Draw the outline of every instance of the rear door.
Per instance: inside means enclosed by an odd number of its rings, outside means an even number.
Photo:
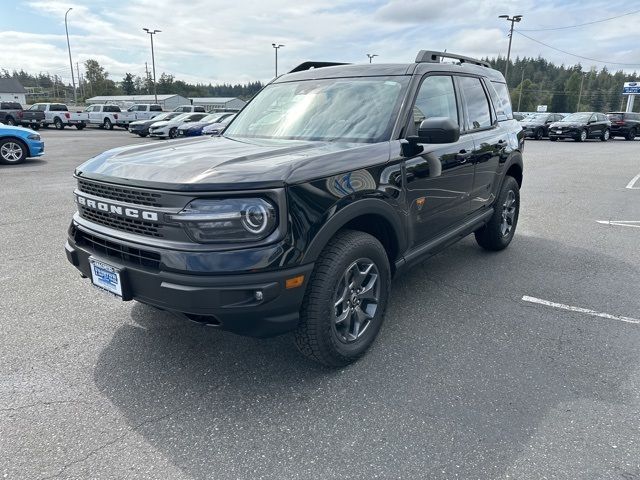
[[[457,143],[443,144],[421,144],[423,152],[405,161],[406,174],[407,202],[412,230],[411,245],[418,245],[436,236],[464,217],[469,208],[469,196],[473,183],[473,166],[470,160],[474,145],[472,137],[462,131],[460,139]],[[460,126],[463,118],[458,94],[452,75],[431,74],[424,77],[414,100],[413,115],[407,127],[408,136],[415,135],[420,124],[425,118],[438,117],[448,117]]]
[[[492,106],[488,89],[493,88],[478,77],[468,76],[457,76],[457,81],[463,98],[465,117],[465,129],[473,139],[474,143],[473,153],[470,160],[474,167],[474,177],[469,206],[469,213],[480,209],[493,203],[494,199],[495,183],[498,178],[497,173],[501,154],[507,145],[507,139],[504,130],[499,127],[496,114]]]

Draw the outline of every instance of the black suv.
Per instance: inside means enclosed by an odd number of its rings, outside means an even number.
[[[512,112],[504,76],[481,61],[445,53],[421,51],[414,63],[350,65],[308,62],[273,80],[232,121],[222,135],[118,148],[99,155],[77,168],[75,198],[78,210],[70,225],[66,247],[67,259],[96,285],[126,300],[133,299],[208,325],[250,336],[269,336],[293,330],[297,346],[304,354],[327,365],[338,366],[352,362],[365,352],[380,330],[388,299],[391,277],[473,232],[481,247],[499,251],[511,243],[518,222],[520,189],[523,173],[523,133]],[[456,63],[442,63],[442,57],[453,58]]]
[[[623,137],[627,140],[632,141],[640,134],[640,113],[626,112],[608,112],[607,116],[611,122],[611,137]]]
[[[536,113],[520,120],[520,123],[524,131],[525,137],[530,137],[539,140],[549,135],[549,126],[554,122],[561,121],[564,115],[553,113]]]
[[[606,142],[610,137],[611,129],[611,122],[604,114],[596,112],[576,112],[568,115],[561,120],[550,124],[548,136],[551,141],[557,141],[558,139],[571,138],[578,142],[582,142],[590,138],[596,138]]]

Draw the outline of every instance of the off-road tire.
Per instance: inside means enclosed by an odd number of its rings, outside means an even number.
[[[373,342],[381,328],[388,299],[390,283],[390,272],[389,261],[385,249],[375,237],[361,231],[345,230],[340,232],[329,242],[320,255],[309,280],[300,313],[300,321],[295,333],[295,343],[300,352],[309,358],[329,367],[342,367],[354,362],[363,355]],[[345,272],[353,262],[363,258],[370,259],[378,270],[379,292],[378,307],[369,324],[360,337],[347,344],[341,339],[335,328],[335,293],[343,279]]]
[[[516,230],[519,213],[520,198],[519,191],[519,186],[516,180],[510,176],[506,176],[495,204],[495,209],[493,214],[488,223],[475,232],[475,237],[478,244],[484,249],[492,251],[498,251],[506,248],[512,240]],[[511,227],[507,235],[503,234],[502,230],[504,206],[509,196],[509,192],[513,192],[515,197],[515,214],[512,220]]]

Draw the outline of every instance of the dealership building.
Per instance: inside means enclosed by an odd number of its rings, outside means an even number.
[[[238,111],[243,108],[246,102],[236,97],[194,97],[190,99],[192,104],[198,106],[203,106],[207,112],[224,111]]]
[[[123,95],[101,96],[97,96],[87,99],[86,103],[90,105],[97,104],[115,104],[123,107],[127,107],[133,104],[154,104],[156,103],[162,106],[163,110],[169,111],[179,106],[191,104],[191,101],[187,98],[180,95],[170,94],[164,94],[160,95],[157,95],[157,103],[155,95]]]

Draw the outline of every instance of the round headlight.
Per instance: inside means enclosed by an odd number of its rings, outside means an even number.
[[[242,213],[242,223],[245,228],[252,233],[257,235],[263,232],[267,228],[269,221],[268,215],[265,207],[260,204],[252,204],[247,206],[246,206]]]

